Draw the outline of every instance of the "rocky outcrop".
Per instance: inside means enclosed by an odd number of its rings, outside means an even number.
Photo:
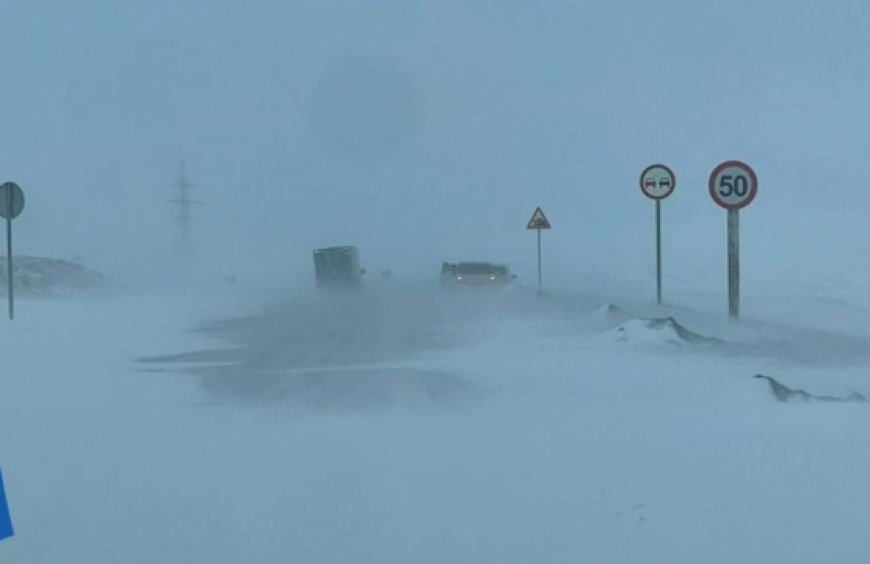
[[[816,396],[802,389],[792,389],[779,382],[775,378],[757,373],[754,378],[766,380],[768,383],[771,391],[777,400],[783,402],[799,401],[808,402],[868,402],[867,398],[863,395],[857,392],[853,392],[844,397],[826,396]]]
[[[54,258],[15,255],[13,264],[15,289],[18,296],[50,297],[104,293],[112,290],[114,286],[101,274],[76,263]],[[7,283],[6,256],[0,258],[0,288],[5,288]]]

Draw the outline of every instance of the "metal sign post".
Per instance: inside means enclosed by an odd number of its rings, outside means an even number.
[[[7,250],[7,284],[8,288],[7,292],[8,302],[8,313],[10,321],[14,319],[14,287],[12,244],[12,219],[7,217],[6,222]]]
[[[527,225],[527,229],[533,230],[537,230],[537,255],[538,277],[538,291],[540,294],[543,290],[542,285],[542,270],[541,231],[545,229],[551,229],[551,226],[543,211],[540,207],[537,207]]]
[[[739,161],[726,161],[717,166],[710,175],[708,187],[711,197],[717,205],[727,210],[727,230],[728,304],[729,315],[733,319],[739,319],[740,313],[740,276],[739,253],[739,210],[749,205],[757,195],[758,185],[757,175],[749,165]]]
[[[662,256],[661,233],[661,202],[657,200],[655,203],[656,221],[656,274],[657,304],[662,305]]]
[[[20,215],[24,207],[24,193],[16,183],[8,182],[0,185],[0,217],[6,218],[7,252],[7,281],[8,303],[8,314],[10,320],[14,319],[14,288],[12,238],[12,220]]]
[[[739,319],[739,298],[740,292],[739,257],[739,210],[727,210],[728,268],[728,299],[729,315],[735,319]]]
[[[642,171],[640,178],[640,188],[645,195],[655,201],[656,241],[656,282],[657,304],[662,305],[662,256],[661,227],[661,201],[671,195],[675,189],[676,181],[673,171],[668,167],[662,164],[653,164]]]

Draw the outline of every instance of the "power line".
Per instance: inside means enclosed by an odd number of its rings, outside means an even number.
[[[185,161],[181,160],[179,164],[178,179],[172,186],[177,189],[177,196],[168,202],[178,207],[177,216],[177,222],[179,234],[179,241],[182,251],[186,256],[189,252],[190,240],[192,224],[192,205],[203,203],[191,197],[194,186],[189,180],[187,174]]]

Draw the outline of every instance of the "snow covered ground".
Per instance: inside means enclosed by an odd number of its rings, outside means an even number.
[[[758,372],[818,394],[870,393],[870,314],[857,303],[793,300],[746,302],[747,321],[732,325],[717,311],[696,307],[656,308],[615,298],[558,292],[541,297],[520,287],[498,294],[479,292],[441,294],[427,289],[380,288],[361,298],[301,296],[276,305],[239,296],[124,296],[83,300],[22,300],[15,323],[0,323],[0,456],[17,536],[0,545],[0,562],[32,564],[308,562],[327,563],[554,563],[597,562],[679,563],[864,562],[870,557],[865,528],[870,512],[868,435],[870,403],[778,402]],[[687,340],[667,316],[708,341]]]

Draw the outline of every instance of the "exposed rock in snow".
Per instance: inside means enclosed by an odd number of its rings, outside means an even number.
[[[646,345],[675,345],[680,346],[685,345],[712,344],[721,343],[719,339],[712,338],[703,336],[688,329],[671,317],[642,319],[636,318],[625,321],[601,335],[600,339],[605,342],[641,344]]]
[[[101,274],[78,264],[54,258],[15,255],[13,265],[15,290],[17,295],[23,296],[54,297],[70,295],[92,294],[108,292],[117,288]],[[6,256],[0,258],[0,288],[5,288],[7,283]]]
[[[824,396],[817,396],[801,389],[791,389],[781,383],[774,378],[760,374],[756,374],[754,378],[763,379],[767,381],[774,396],[781,402],[797,401],[814,402],[812,401],[829,402],[864,402],[868,401],[865,396],[857,392],[852,392],[847,397]]]

